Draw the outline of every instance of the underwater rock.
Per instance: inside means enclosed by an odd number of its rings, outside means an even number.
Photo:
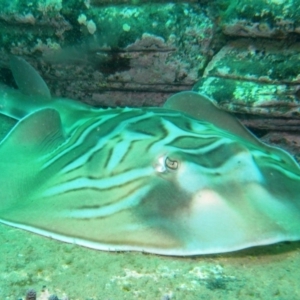
[[[281,39],[285,38],[293,33],[300,34],[300,21],[299,23],[300,15],[299,10],[295,9],[295,7],[299,7],[300,1],[298,0],[290,1],[282,0],[264,1],[258,0],[250,1],[246,0],[238,1],[219,1],[220,9],[220,25],[224,33],[231,36],[255,37],[259,37]]]
[[[84,1],[86,2],[90,2],[90,5],[101,6],[111,4],[113,3],[114,5],[123,4],[127,4],[137,5],[150,2],[148,1],[150,0],[92,0],[88,1]],[[161,3],[170,2],[169,0],[152,0],[151,3]],[[187,0],[184,2],[194,3],[201,2],[198,0]],[[180,0],[171,1],[174,3],[179,2],[181,2]]]
[[[55,95],[77,99],[99,106],[160,106],[169,95],[182,90],[189,90],[202,72],[214,52],[211,46],[215,33],[215,29],[212,19],[207,16],[206,8],[192,3],[153,3],[149,4],[96,6],[93,1],[66,1],[54,6],[41,6],[34,0],[32,5],[15,5],[0,12],[0,20],[3,24],[0,29],[2,37],[0,44],[0,79],[7,80],[8,59],[10,54],[18,55],[26,58],[41,74]]]
[[[287,46],[285,42],[259,40],[251,41],[243,39],[230,42],[219,51],[208,65],[205,71],[204,76],[195,86],[194,90],[207,95],[213,99],[219,107],[234,113],[243,114],[243,118],[246,123],[249,116],[252,127],[260,128],[259,123],[263,123],[264,129],[275,129],[270,127],[280,123],[284,130],[299,130],[300,108],[299,94],[300,86],[300,69],[297,62],[300,48],[300,44],[296,43]],[[273,120],[270,122],[266,122],[266,118]],[[251,118],[249,114],[256,116]]]

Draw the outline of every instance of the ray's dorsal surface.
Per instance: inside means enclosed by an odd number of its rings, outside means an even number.
[[[195,255],[233,251],[253,246],[300,239],[300,171],[297,164],[290,155],[279,149],[268,146],[260,142],[228,114],[220,111],[205,97],[189,91],[174,95],[166,103],[164,108],[138,108],[96,109],[69,99],[51,99],[48,92],[42,89],[47,86],[35,70],[21,58],[12,58],[12,70],[20,91],[1,86],[0,112],[16,119],[17,123],[0,143],[0,222],[59,240],[101,250],[113,251],[132,250],[167,255]],[[32,80],[26,81],[20,73],[26,73]]]

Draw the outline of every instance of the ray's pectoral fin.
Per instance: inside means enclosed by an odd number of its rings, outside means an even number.
[[[291,155],[282,149],[265,144],[254,135],[242,124],[233,116],[229,113],[220,109],[214,105],[212,101],[207,97],[198,93],[190,91],[178,93],[168,98],[164,105],[164,108],[175,110],[186,113],[196,119],[211,123],[217,127],[235,136],[242,138],[244,141],[249,142],[262,150],[269,155],[276,156],[278,161],[297,170],[300,170],[298,164]]]
[[[4,93],[6,97],[0,97],[0,113],[16,120],[20,120],[33,112],[34,112],[43,108],[53,108],[59,113],[65,130],[67,131],[79,120],[85,117],[94,116],[99,110],[95,110],[89,105],[79,101],[65,98],[52,98],[48,87],[43,79],[33,67],[21,57],[12,56],[10,62],[11,70],[16,83],[19,89],[17,90],[11,88],[0,86],[0,92]]]
[[[251,133],[235,118],[231,114],[216,107],[209,98],[203,95],[191,91],[187,91],[178,93],[170,97],[164,104],[164,108],[176,110],[186,113],[191,116],[198,120],[205,121],[211,123],[220,128],[251,142],[256,145],[262,143]]]
[[[3,140],[0,145],[0,162],[1,178],[0,176],[1,203],[0,218],[3,217],[3,211],[9,208],[13,208],[19,206],[23,203],[24,194],[28,196],[35,189],[39,182],[38,178],[40,169],[39,160],[42,156],[49,153],[65,141],[58,112],[52,109],[44,109],[34,113],[21,120],[10,132]]]
[[[23,119],[15,126],[1,143],[0,146],[0,154],[2,158],[6,151],[10,152],[15,152],[24,157],[29,153],[40,154],[51,151],[61,144],[65,139],[63,132],[60,116],[56,110],[52,109],[43,109],[32,114]]]
[[[51,97],[49,89],[43,79],[35,69],[21,57],[12,56],[10,60],[10,66],[13,76],[18,87],[18,90],[4,85],[0,85],[0,92],[2,95],[0,98],[0,113],[16,120],[20,120],[26,116],[39,109],[48,107],[51,108],[55,108],[52,104],[53,100]]]
[[[46,99],[51,99],[50,91],[47,85],[43,79],[35,69],[27,62],[23,58],[16,56],[12,56],[10,60],[10,66],[15,80],[17,84],[19,89],[26,95],[33,96],[40,96]]]

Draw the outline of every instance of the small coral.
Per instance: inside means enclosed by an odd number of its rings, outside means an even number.
[[[37,294],[35,290],[33,289],[29,289],[26,293],[25,300],[36,300],[37,298]]]
[[[90,21],[87,21],[86,25],[89,33],[92,34],[94,34],[97,28],[95,22],[92,20],[88,20]]]

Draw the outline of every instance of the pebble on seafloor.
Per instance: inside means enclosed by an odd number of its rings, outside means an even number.
[[[56,296],[58,295],[53,294],[47,299],[50,300],[58,300],[60,299]]]

